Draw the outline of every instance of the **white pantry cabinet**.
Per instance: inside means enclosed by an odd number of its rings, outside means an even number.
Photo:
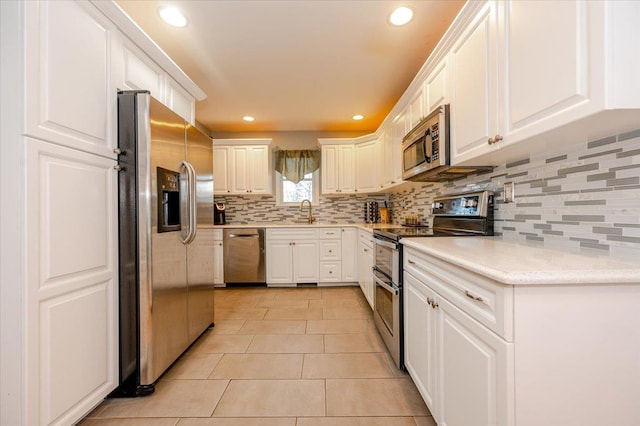
[[[101,401],[118,384],[117,268],[117,176],[113,160],[54,144],[28,139],[26,145],[28,175],[26,184],[27,274],[26,304],[28,323],[26,342],[30,355],[26,366],[27,378],[27,424],[69,424],[79,419]]]
[[[319,279],[319,254],[318,229],[289,228],[291,229],[266,229],[266,279],[268,285],[294,285],[298,283],[317,283]]]
[[[272,184],[273,176],[271,164],[271,154],[270,147],[271,139],[214,139],[214,194],[243,195],[259,195],[272,194]]]
[[[339,194],[352,193],[356,191],[355,174],[355,149],[352,139],[317,139],[321,145],[321,194]]]
[[[107,19],[88,3],[68,1],[48,2],[31,1],[24,4],[26,30],[25,35],[26,135],[106,157],[115,158],[113,150],[117,144],[114,120],[116,96],[116,87],[111,83],[112,69],[109,51],[109,46],[115,31]]]
[[[13,205],[1,207],[3,246],[0,270],[2,274],[1,371],[0,424],[75,424],[118,385],[117,273],[117,175],[114,149],[117,145],[117,89],[128,89],[127,81],[149,82],[148,89],[162,97],[166,82],[176,83],[171,105],[184,111],[187,103],[181,96],[204,98],[204,93],[112,2],[60,1],[1,2],[0,20],[2,116],[0,147],[3,173],[0,180],[4,200]],[[138,56],[137,46],[143,46],[147,56]]]

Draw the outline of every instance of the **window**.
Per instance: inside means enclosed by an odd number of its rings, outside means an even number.
[[[305,199],[310,200],[314,205],[317,204],[318,194],[318,171],[305,174],[304,179],[295,184],[279,173],[276,173],[276,192],[277,200],[279,205],[298,205]]]

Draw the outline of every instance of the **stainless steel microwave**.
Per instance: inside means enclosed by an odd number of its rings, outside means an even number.
[[[446,104],[438,107],[419,123],[403,138],[402,148],[403,180],[427,182],[432,181],[446,181],[456,179],[481,170],[492,170],[492,166],[461,166],[451,167],[450,162],[450,105]]]

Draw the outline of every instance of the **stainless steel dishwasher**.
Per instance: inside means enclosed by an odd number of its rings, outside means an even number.
[[[229,228],[224,230],[224,279],[226,284],[241,283],[258,283],[262,284],[266,283],[265,269],[265,233],[264,228]]]

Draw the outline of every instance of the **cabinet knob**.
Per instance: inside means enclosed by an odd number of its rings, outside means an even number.
[[[220,241],[219,246],[223,246],[223,243],[221,242]]]
[[[329,271],[329,274],[333,274],[333,271]]]
[[[494,143],[495,143],[495,139],[490,137],[487,141],[488,144],[490,145]]]
[[[332,253],[332,250],[329,250],[329,253]]]
[[[503,138],[501,135],[498,134],[494,137],[495,143],[497,143],[504,139]]]
[[[113,151],[116,155],[120,155],[122,154],[122,150],[119,148],[114,148]]]
[[[230,193],[232,191],[228,190],[227,189],[227,193]]]
[[[113,166],[113,170],[114,169],[117,171],[121,171],[124,169],[118,164],[117,164]]]

